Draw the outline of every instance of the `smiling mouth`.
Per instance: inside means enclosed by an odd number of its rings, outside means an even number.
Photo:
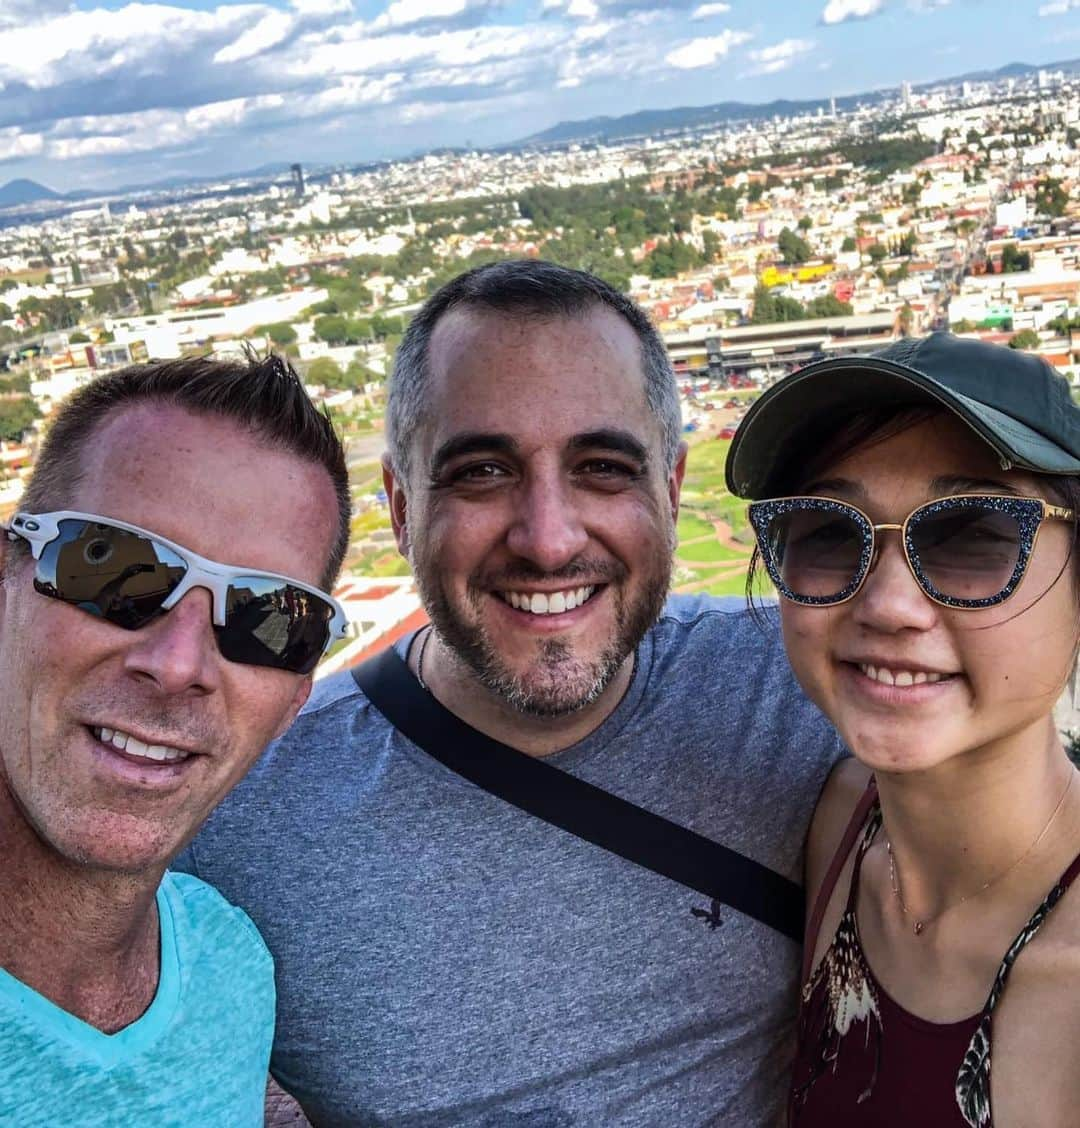
[[[576,609],[588,601],[598,589],[598,585],[587,585],[553,592],[525,592],[509,591],[497,593],[502,600],[516,609],[536,615],[546,615],[559,614]]]
[[[905,687],[923,684],[934,684],[952,679],[956,675],[947,673],[907,670],[899,668],[895,669],[874,666],[866,663],[857,663],[858,668],[862,674],[872,680],[884,685]]]
[[[192,753],[178,748],[162,744],[148,744],[131,734],[105,727],[94,727],[90,729],[96,739],[102,743],[130,756],[161,763],[174,763],[184,761],[192,757]]]

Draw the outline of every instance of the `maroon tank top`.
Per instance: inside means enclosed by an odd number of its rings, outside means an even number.
[[[1079,854],[1026,923],[1005,954],[981,1012],[954,1023],[932,1023],[909,1013],[890,997],[877,980],[863,952],[855,912],[862,860],[882,825],[873,782],[858,805],[820,891],[808,929],[805,963],[811,962],[823,914],[845,860],[862,829],[845,909],[833,940],[812,976],[805,975],[788,1120],[795,1128],[992,1128],[990,1093],[992,1014],[1006,985],[1013,964],[1080,871]]]

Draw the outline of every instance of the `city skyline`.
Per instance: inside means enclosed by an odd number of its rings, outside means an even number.
[[[6,0],[0,11],[0,182],[26,176],[63,193],[187,175],[225,175],[271,162],[350,163],[403,156],[434,147],[509,143],[567,120],[686,105],[837,97],[1022,62],[1036,66],[1080,54],[1080,0],[1037,0],[1010,4],[964,0],[803,0],[797,3],[693,0],[267,0],[251,3],[175,0],[154,4],[101,0]]]

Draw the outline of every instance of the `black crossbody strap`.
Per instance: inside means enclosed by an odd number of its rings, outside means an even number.
[[[754,860],[544,762],[494,740],[467,725],[422,688],[393,646],[352,669],[354,680],[380,712],[409,740],[474,785],[549,823],[756,919],[800,943],[803,931],[804,893],[795,882]]]

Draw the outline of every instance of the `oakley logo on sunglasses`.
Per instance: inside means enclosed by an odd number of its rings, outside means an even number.
[[[789,497],[751,503],[749,513],[767,571],[781,596],[804,605],[835,605],[851,598],[858,592],[877,559],[877,533],[886,530],[898,530],[910,571],[925,594],[937,604],[960,609],[979,609],[1003,603],[1016,591],[1025,573],[1043,520],[1074,521],[1074,511],[1031,497],[963,494],[938,499],[918,507],[900,524],[873,524],[863,512],[851,504],[824,497]]]
[[[127,630],[138,630],[172,608],[195,586],[212,593],[213,628],[220,652],[226,660],[309,674],[332,641],[346,636],[347,620],[343,609],[331,596],[311,586],[285,576],[222,564],[208,559],[141,527],[91,514],[63,511],[35,515],[17,513],[7,533],[28,542],[36,564],[34,586],[39,593],[65,602]]]

